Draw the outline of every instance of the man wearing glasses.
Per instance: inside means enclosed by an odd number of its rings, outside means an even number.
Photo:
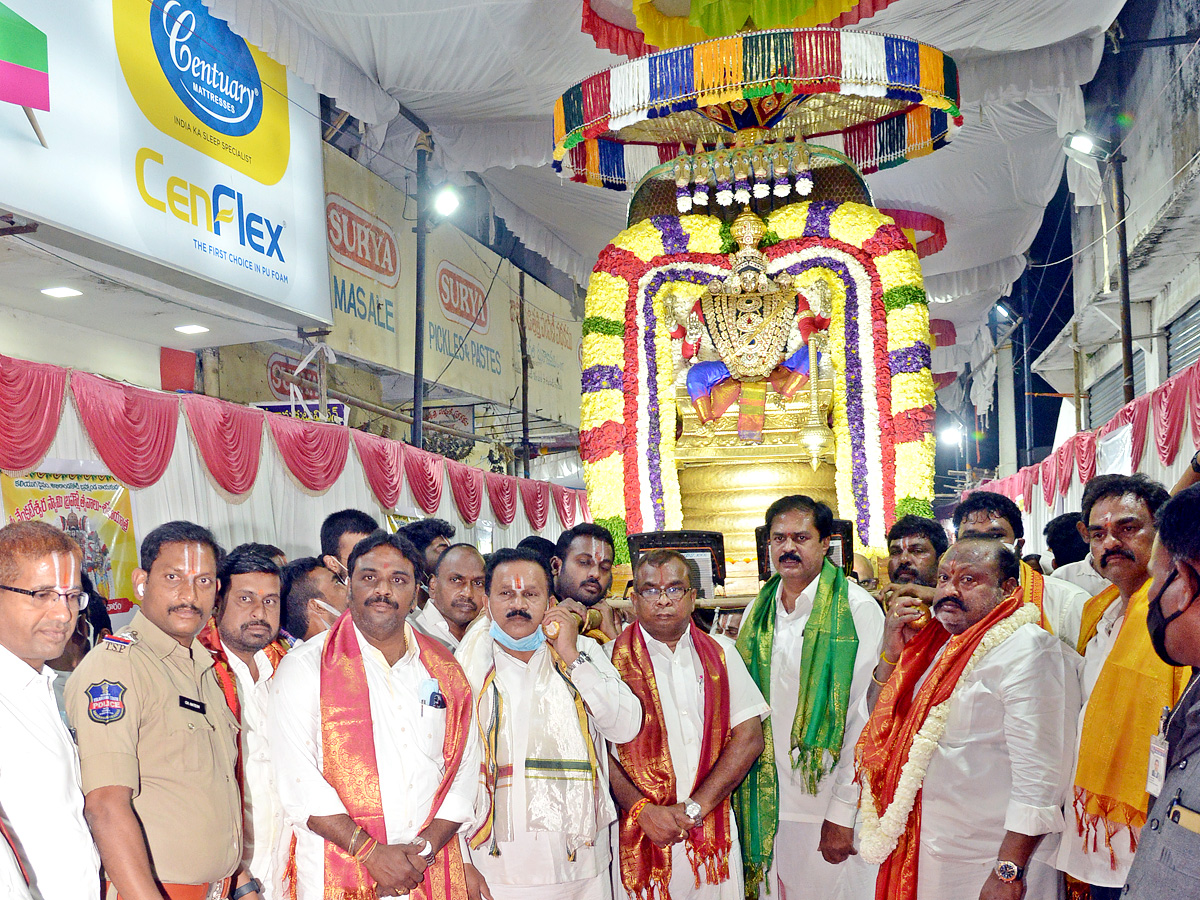
[[[53,672],[45,662],[61,655],[89,598],[80,585],[81,549],[60,530],[42,522],[26,522],[0,527],[0,760],[0,896],[18,898],[31,896],[51,900],[95,900],[99,895],[99,859],[84,817],[78,755],[59,714],[52,688]],[[9,848],[15,855],[17,867],[10,865]]]
[[[131,577],[140,608],[128,627],[100,642],[78,666],[66,685],[67,716],[77,733],[87,820],[96,836],[108,884],[107,900],[214,900],[228,896],[259,900],[246,872],[227,894],[241,858],[242,808],[235,772],[238,726],[222,692],[210,653],[197,638],[212,614],[218,583],[217,572],[223,553],[208,529],[189,522],[169,522],[147,533],[140,548],[140,566]]]
[[[640,555],[634,570],[633,608],[638,621],[605,647],[618,671],[643,707],[642,728],[634,739],[613,748],[610,781],[620,808],[617,897],[643,898],[656,895],[674,900],[742,900],[744,894],[738,836],[728,798],[764,747],[761,719],[770,712],[730,639],[709,637],[691,622],[696,598],[686,561],[677,551],[661,549]]]

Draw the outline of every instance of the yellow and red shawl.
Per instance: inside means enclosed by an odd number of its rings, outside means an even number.
[[[1039,626],[1053,635],[1054,630],[1045,613],[1044,604],[1045,576],[1025,562],[1021,560],[1020,590],[1025,602],[1033,604],[1038,610],[1040,614]]]
[[[342,615],[331,629],[322,653],[320,672],[320,699],[324,778],[334,787],[352,819],[379,843],[387,843],[367,683],[361,650],[354,635],[350,615]],[[446,728],[443,749],[445,771],[422,829],[434,819],[459,770],[469,732],[472,696],[465,674],[448,650],[437,641],[411,630],[407,633],[416,639],[422,664],[437,681],[447,703]],[[376,885],[363,865],[334,844],[326,841],[324,900],[377,900]],[[409,895],[416,900],[467,900],[464,866],[457,837],[450,840],[440,851],[421,884]]]
[[[661,700],[640,624],[634,624],[616,638],[611,662],[641,703],[643,713],[642,728],[634,740],[616,747],[618,759],[635,786],[655,805],[672,805],[685,798],[702,783],[714,767],[730,737],[730,690],[723,649],[716,641],[690,624],[692,642],[704,674],[704,721],[707,726],[702,742],[695,784],[681,797],[671,760]],[[657,847],[626,811],[620,812],[619,860],[622,883],[634,900],[670,900],[671,850]],[[718,884],[728,879],[731,844],[729,800],[725,799],[697,826],[690,831],[685,841],[696,884]]]
[[[878,700],[856,748],[857,777],[869,784],[878,814],[882,815],[892,802],[915,737],[923,725],[930,710],[950,697],[974,651],[992,627],[1018,610],[1023,605],[1019,593],[1001,603],[986,616],[961,634],[953,638],[935,619],[906,645],[896,668],[881,691]],[[918,792],[907,825],[891,855],[881,864],[876,883],[876,900],[912,900],[916,897],[923,795]],[[933,671],[917,691],[917,684],[930,665]],[[946,650],[939,659],[938,651],[947,644]]]

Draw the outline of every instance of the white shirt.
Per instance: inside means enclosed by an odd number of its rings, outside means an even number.
[[[39,672],[0,645],[0,813],[22,852],[32,883],[31,895],[37,900],[88,900],[99,897],[99,857],[83,815],[83,798],[78,755],[71,736],[61,718],[52,687],[55,672],[44,665]]]
[[[420,608],[411,613],[409,619],[413,626],[423,633],[441,642],[452,652],[458,648],[460,641],[454,637],[450,630],[449,623],[430,599]]]
[[[5,840],[0,840],[0,896],[8,900],[33,900],[33,896],[30,892],[13,851]]]
[[[854,783],[854,749],[866,721],[864,699],[871,682],[872,673],[877,665],[883,635],[884,615],[879,603],[865,590],[853,582],[848,583],[848,603],[859,641],[850,690],[842,749],[838,764],[823,778],[815,796],[806,790],[801,773],[793,770],[790,760],[791,731],[797,710],[804,630],[812,611],[819,580],[815,577],[797,598],[793,612],[787,613],[782,602],[782,582],[776,594],[776,620],[772,651],[770,691],[774,748],[779,788],[779,819],[784,820],[818,823],[828,820],[842,826],[854,827],[860,791]],[[815,845],[805,851],[818,856]]]
[[[1100,593],[1110,586],[1110,582],[1094,568],[1092,555],[1090,551],[1085,559],[1060,566],[1054,570],[1051,577],[1073,584],[1081,589],[1091,597]]]
[[[496,677],[507,705],[503,714],[512,730],[513,770],[510,807],[514,812],[512,825],[513,841],[499,843],[500,856],[489,856],[488,844],[470,853],[473,862],[490,885],[552,885],[607,876],[610,857],[607,828],[601,828],[594,846],[579,849],[573,862],[568,859],[566,834],[526,831],[526,793],[524,749],[528,746],[530,715],[539,658],[548,652],[544,643],[527,663],[497,648],[495,655]],[[608,794],[607,753],[605,739],[621,744],[637,736],[642,722],[642,706],[595,641],[580,636],[578,645],[592,661],[581,663],[571,672],[570,679],[587,706],[590,734],[600,765],[601,790]]]
[[[275,784],[275,774],[270,755],[266,730],[269,695],[269,683],[274,670],[269,659],[261,649],[253,655],[258,678],[252,678],[249,667],[222,642],[223,648],[235,677],[241,708],[241,727],[240,736],[243,766],[244,816],[242,865],[262,883],[264,900],[275,899],[276,858],[283,831],[283,811]]]
[[[953,883],[942,868],[992,866],[1006,830],[1032,836],[1046,834],[1034,858],[1051,860],[1064,824],[1062,806],[1071,789],[1076,712],[1079,706],[1078,654],[1035,624],[1027,624],[985,656],[959,685],[950,705],[946,729],[933,755],[923,785],[919,881]]]
[[[413,842],[427,818],[444,770],[443,745],[447,711],[421,704],[419,690],[431,675],[421,663],[412,627],[406,623],[407,652],[392,667],[355,627],[353,634],[361,649],[368,689],[386,834],[388,844]],[[272,679],[267,732],[286,824],[296,836],[297,900],[321,900],[324,888],[324,840],[307,829],[308,818],[348,814],[335,789],[322,776],[320,689],[320,661],[328,633],[288,652]],[[462,762],[449,790],[435,817],[469,824],[473,819],[481,751],[472,715]]]
[[[1084,846],[1084,840],[1077,832],[1074,812],[1068,798],[1067,809],[1069,824],[1058,854],[1057,868],[1086,883],[1104,887],[1122,888],[1133,860],[1128,838],[1123,829],[1114,836],[1111,845],[1118,866],[1113,870],[1108,849],[1101,838],[1097,851],[1093,852]],[[1074,780],[1074,767],[1078,765],[1078,740],[1081,736],[1088,702],[1101,672],[1114,646],[1123,623],[1126,603],[1119,595],[1103,613],[1097,627],[1097,632],[1086,647],[1081,671],[1082,705],[1077,718],[1077,736],[1072,771],[1072,783]]]
[[[1055,635],[1073,650],[1077,649],[1081,625],[1083,609],[1091,595],[1075,585],[1052,576],[1046,576],[1043,580],[1043,611]]]
[[[672,650],[643,631],[662,708],[669,750],[674,769],[679,802],[688,797],[695,783],[706,724],[703,719],[704,707],[703,670],[693,646],[690,628]],[[720,884],[695,886],[691,864],[686,855],[686,841],[672,845],[672,876],[668,890],[673,900],[741,900],[744,896],[740,844],[731,808],[730,823],[732,843],[729,860],[730,877]],[[733,642],[722,636],[711,636],[721,645],[729,678],[731,729],[753,717],[765,718],[771,711],[746,668]],[[613,880],[620,889],[619,871]]]

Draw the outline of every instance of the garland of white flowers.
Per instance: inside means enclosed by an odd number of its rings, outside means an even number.
[[[929,710],[925,721],[915,737],[906,760],[892,801],[881,818],[877,813],[869,778],[863,777],[860,805],[862,820],[860,855],[870,864],[882,864],[896,848],[900,836],[904,831],[934,752],[946,729],[950,706],[962,689],[967,676],[984,656],[1006,640],[1023,625],[1040,621],[1040,613],[1035,605],[1027,603],[1011,615],[992,626],[984,636],[968,661],[950,697]]]

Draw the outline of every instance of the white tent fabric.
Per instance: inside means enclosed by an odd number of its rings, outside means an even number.
[[[421,519],[426,514],[415,504],[406,479],[395,510],[382,510],[370,489],[356,453],[350,450],[344,472],[330,488],[319,495],[303,488],[294,480],[271,440],[263,439],[258,476],[250,491],[238,498],[215,488],[187,431],[186,416],[179,414],[174,452],[162,478],[148,488],[130,491],[137,539],[158,525],[180,518],[208,526],[226,549],[249,540],[277,545],[291,558],[319,553],[318,531],[325,515],[351,506],[365,511],[382,521],[386,511]],[[86,474],[110,474],[94,450],[72,401],[65,403],[57,434],[38,470]],[[534,531],[521,510],[508,527],[482,518],[470,527],[460,517],[447,482],[436,515],[456,527],[456,538],[487,549],[513,546]],[[563,529],[553,509],[540,535],[554,541]]]
[[[550,168],[552,104],[562,91],[593,72],[621,61],[580,32],[581,0],[203,0],[240,35],[255,41],[362,120],[387,129],[378,154],[363,155],[370,168],[402,187],[413,163],[415,129],[406,119],[388,116],[396,99],[428,123],[435,141],[434,165],[452,177],[466,170],[480,174],[500,215],[525,244],[583,283],[599,251],[623,226],[628,195],[560,182]],[[964,326],[977,325],[990,305],[1006,293],[1020,269],[1015,264],[1029,247],[1062,173],[1062,136],[1084,125],[1080,86],[1090,80],[1099,61],[1104,32],[1122,6],[1122,0],[897,0],[857,28],[908,36],[933,44],[955,57],[960,67],[964,127],[952,144],[934,154],[868,177],[877,204],[934,213],[946,222],[948,245],[924,262],[931,289],[941,306],[937,314]],[[1075,185],[1089,176],[1073,162],[1068,176]],[[629,0],[606,0],[618,12],[630,7]]]

